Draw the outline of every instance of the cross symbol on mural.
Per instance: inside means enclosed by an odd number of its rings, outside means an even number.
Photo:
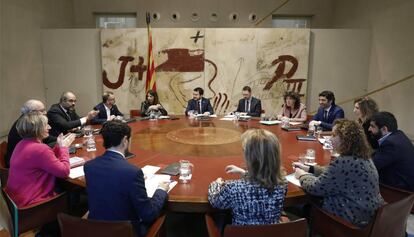
[[[197,42],[199,38],[203,38],[205,36],[201,35],[200,36],[200,31],[198,30],[196,35],[189,38],[194,39],[194,43],[198,43]]]

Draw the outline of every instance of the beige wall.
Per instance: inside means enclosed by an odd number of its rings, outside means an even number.
[[[74,0],[75,27],[95,27],[95,21],[93,13],[106,13],[121,12],[136,13],[138,17],[138,27],[145,27],[145,11],[159,12],[161,17],[159,21],[153,23],[153,27],[204,27],[254,27],[254,23],[248,21],[248,15],[255,12],[259,19],[263,18],[279,5],[286,1],[284,0],[214,0],[154,0],[150,1],[140,0],[125,0],[121,1],[105,0]],[[331,26],[332,12],[334,4],[332,0],[292,0],[277,12],[283,15],[299,15],[314,16],[312,22],[313,28],[326,28]],[[176,22],[170,21],[170,15],[174,12],[180,13],[180,20]],[[231,13],[237,13],[240,19],[235,23],[230,21],[229,17]],[[193,12],[197,12],[200,16],[200,20],[196,22],[191,21],[190,17]],[[212,22],[208,19],[213,12],[217,13],[219,17],[218,22]],[[271,17],[266,19],[259,27],[271,27]]]
[[[1,91],[1,97],[4,98],[4,104],[0,108],[0,135],[7,134],[8,130],[13,122],[18,116],[21,105],[29,98],[35,98],[45,101],[45,92],[43,78],[43,68],[41,50],[41,28],[60,27],[64,28],[72,26],[73,22],[73,5],[71,0],[1,0],[1,56],[2,60],[1,75],[2,80]]]
[[[335,13],[334,26],[342,28],[353,28],[366,27],[370,29],[372,33],[371,41],[369,73],[367,79],[367,89],[371,91],[408,76],[414,74],[414,29],[412,24],[414,21],[414,1],[408,0],[397,0],[393,1],[383,0],[352,0],[350,1],[337,1],[335,8]],[[378,102],[381,110],[385,110],[394,113],[397,118],[400,129],[404,130],[413,140],[414,138],[414,125],[411,120],[414,116],[413,104],[414,98],[414,78],[371,96]]]

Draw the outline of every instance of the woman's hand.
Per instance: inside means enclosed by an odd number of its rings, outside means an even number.
[[[234,165],[229,165],[225,167],[225,172],[228,173],[237,173],[243,175],[247,172],[243,169]]]
[[[76,137],[77,136],[73,133],[69,133],[66,135],[65,136],[61,133],[57,138],[57,143],[59,146],[60,147],[69,147],[75,139]]]
[[[307,172],[309,172],[309,166],[307,165],[302,164],[304,163],[298,162],[293,162],[292,164],[293,168],[299,168]]]
[[[309,173],[299,168],[295,168],[295,176],[298,180],[302,175],[307,174]]]

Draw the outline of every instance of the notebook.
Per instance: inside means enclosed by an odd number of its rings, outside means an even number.
[[[283,127],[280,129],[287,131],[299,131],[302,129],[299,127]]]
[[[300,135],[298,135],[296,136],[297,140],[310,141],[315,141],[317,140],[316,137],[312,136]]]
[[[175,162],[170,164],[162,170],[159,172],[165,174],[172,175],[174,176],[179,174],[180,163],[179,162]]]

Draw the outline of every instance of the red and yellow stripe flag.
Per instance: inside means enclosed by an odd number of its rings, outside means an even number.
[[[147,12],[146,17],[147,26],[148,34],[148,44],[147,65],[146,84],[146,93],[150,90],[156,91],[156,85],[155,68],[155,64],[153,55],[153,51],[152,36],[150,24],[150,13]]]

